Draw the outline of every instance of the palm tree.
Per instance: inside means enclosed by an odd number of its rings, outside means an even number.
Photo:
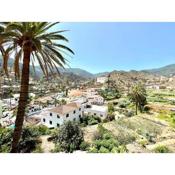
[[[138,107],[141,113],[142,111],[143,106],[146,104],[146,91],[144,87],[141,83],[138,83],[136,84],[131,87],[131,92],[128,94],[131,101],[135,104],[136,110],[136,114],[137,116]]]
[[[15,128],[13,136],[12,147],[11,152],[14,153],[18,152],[18,144],[20,140],[24,118],[26,105],[27,105],[28,93],[29,82],[30,64],[32,64],[34,70],[34,63],[38,62],[45,76],[47,76],[51,73],[54,73],[56,70],[59,74],[58,66],[63,67],[67,62],[65,56],[69,51],[71,54],[75,54],[71,49],[66,46],[62,44],[58,44],[58,41],[62,41],[69,42],[61,33],[66,30],[63,30],[51,32],[50,28],[56,25],[58,23],[36,22],[13,22],[11,23],[1,23],[5,30],[0,36],[3,41],[3,44],[6,48],[5,53],[3,59],[3,68],[6,74],[8,75],[7,65],[10,54],[14,54],[14,69],[16,77],[20,77],[20,72],[19,62],[22,61],[23,65],[22,67],[20,96],[19,101],[17,114],[15,124]]]

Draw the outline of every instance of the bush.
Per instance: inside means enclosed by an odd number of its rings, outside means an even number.
[[[94,125],[100,123],[101,123],[101,118],[97,116],[92,116],[86,115],[80,119],[80,122],[84,127],[88,125]]]
[[[12,139],[13,130],[11,129],[4,128],[0,128],[0,152],[9,152],[10,150]]]
[[[38,129],[37,127],[32,127],[28,126],[28,127],[23,128],[21,138],[18,147],[18,152],[27,153],[29,153],[33,151],[37,146],[40,142],[38,138],[39,134]],[[0,152],[10,152],[12,140],[13,133],[13,129],[0,128]]]
[[[141,139],[137,142],[143,147],[146,147],[147,143],[148,145],[148,141],[145,137],[145,139]]]
[[[43,125],[36,126],[38,129],[39,135],[49,135],[51,132],[49,128]]]
[[[128,110],[124,112],[124,114],[126,117],[130,117],[134,116],[135,112],[134,114],[134,111]]]
[[[88,145],[90,144],[84,141],[80,144],[80,150],[85,151],[87,151],[88,150],[90,145]]]
[[[99,125],[98,128],[98,138],[97,136],[95,141],[94,139],[94,141],[90,147],[88,151],[88,152],[93,153],[104,153],[119,152],[117,153],[122,152],[126,152],[126,150],[124,146],[120,145],[116,138],[113,136],[111,132],[106,129],[101,125]]]
[[[104,123],[109,122],[115,120],[115,115],[113,114],[108,114],[108,115],[103,121]]]
[[[121,108],[126,108],[128,105],[130,103],[125,100],[120,101],[118,102],[118,106]]]
[[[170,151],[167,147],[163,145],[160,145],[158,146],[154,149],[155,153],[170,153]]]
[[[83,132],[80,127],[79,127],[77,123],[69,121],[65,123],[63,123],[65,124],[61,126],[59,132],[57,140],[57,142],[60,146],[61,150],[65,152],[73,152],[74,150],[78,150],[80,149],[80,145],[84,140],[83,136]]]

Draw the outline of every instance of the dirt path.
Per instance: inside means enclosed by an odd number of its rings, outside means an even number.
[[[41,147],[44,153],[49,153],[52,152],[50,151],[54,149],[54,143],[53,142],[49,142],[47,139],[51,136],[47,135],[46,136],[42,136],[40,137],[42,142],[41,145]]]

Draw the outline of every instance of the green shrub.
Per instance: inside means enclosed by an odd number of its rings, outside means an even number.
[[[112,134],[111,132],[106,129],[100,124],[99,123],[98,130],[98,137],[96,137],[96,138],[93,142],[88,151],[88,152],[95,153],[104,153],[119,152],[117,153],[122,152],[126,152],[126,148],[125,150],[123,145],[122,147],[117,140]]]
[[[40,135],[47,135],[51,134],[51,133],[50,129],[46,126],[42,125],[40,125],[35,127],[39,128],[38,129],[38,131]]]
[[[65,123],[63,123],[65,124],[61,126],[59,132],[57,140],[57,142],[60,146],[61,150],[65,152],[73,152],[74,150],[78,150],[80,149],[80,145],[84,140],[83,136],[83,132],[80,127],[79,127],[77,123],[69,121]]]
[[[164,145],[160,145],[158,146],[154,149],[155,153],[170,153],[170,150]]]
[[[113,114],[108,114],[108,115],[103,121],[104,123],[109,122],[115,120],[115,115]]]
[[[145,138],[141,139],[137,142],[143,147],[146,147],[147,143],[148,145],[148,140],[146,138],[144,139]]]
[[[0,152],[9,152],[10,150],[12,140],[13,130],[11,129],[4,128],[0,128]]]
[[[80,150],[85,151],[87,151],[88,150],[90,145],[88,144],[90,143],[88,143],[84,141],[84,143],[83,141],[80,145]]]
[[[35,150],[37,146],[40,142],[38,138],[39,135],[40,137],[40,132],[39,132],[37,127],[34,127],[28,126],[23,128],[20,141],[18,147],[18,152],[27,153],[29,153]],[[0,128],[0,152],[10,152],[11,144],[12,143],[13,129]]]
[[[86,115],[82,117],[81,117],[80,121],[80,125],[81,123],[84,127],[88,125],[94,125],[100,123],[102,122],[100,121],[102,121],[100,117],[96,116],[92,116]]]

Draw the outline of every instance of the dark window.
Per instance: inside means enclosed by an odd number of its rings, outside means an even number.
[[[59,127],[61,125],[57,123],[57,127]]]
[[[76,121],[76,118],[74,118],[73,121]]]
[[[50,113],[50,116],[52,116],[52,113]]]
[[[102,117],[103,117],[103,115],[99,115]]]
[[[93,114],[96,115],[96,113]]]
[[[57,114],[57,118],[60,118],[59,114],[58,116]]]
[[[81,111],[81,108],[79,108],[79,111]]]
[[[81,118],[81,115],[79,115],[79,118]]]
[[[66,117],[69,117],[69,114],[66,114]]]
[[[43,120],[44,123],[46,121],[44,117]]]
[[[52,126],[52,121],[50,121],[49,122]]]
[[[75,109],[73,113],[75,114],[76,113]]]

